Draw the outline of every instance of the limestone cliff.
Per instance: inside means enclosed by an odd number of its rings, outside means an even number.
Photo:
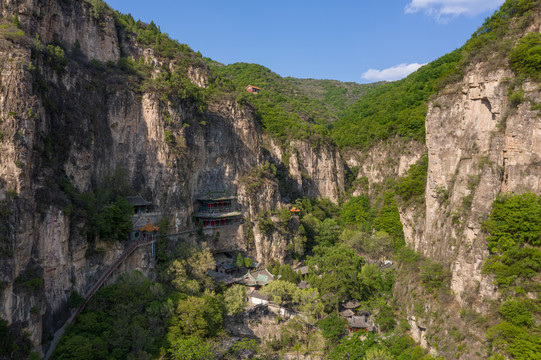
[[[482,273],[482,266],[489,254],[481,225],[491,211],[491,207],[498,194],[505,193],[541,192],[539,177],[541,170],[539,166],[541,126],[538,111],[532,110],[531,104],[539,102],[540,97],[538,84],[526,82],[522,85],[527,101],[515,107],[510,102],[508,96],[509,85],[515,75],[505,67],[495,68],[485,63],[479,63],[467,70],[460,81],[446,87],[430,104],[426,120],[426,143],[429,159],[424,211],[417,211],[417,216],[409,209],[402,209],[401,217],[405,227],[406,241],[411,247],[449,268],[451,273],[450,287],[452,298],[426,304],[423,313],[443,312],[445,324],[427,316],[422,320],[415,316],[413,306],[409,306],[410,322],[416,339],[445,357],[453,356],[453,341],[450,332],[453,326],[464,329],[468,351],[461,356],[465,358],[478,358],[482,352],[484,334],[482,330],[470,325],[459,314],[458,309],[473,309],[483,314],[489,314],[491,301],[498,298],[497,288],[493,284],[492,276]],[[404,287],[403,300],[410,303],[415,301]],[[412,231],[406,231],[408,221],[418,227]],[[438,344],[436,338],[445,339]],[[434,328],[438,328],[439,334],[435,334]]]
[[[188,61],[163,57],[124,30],[107,11],[100,13],[86,1],[48,0],[39,1],[3,0],[1,9],[2,21],[8,22],[15,13],[26,35],[15,38],[0,36],[0,296],[0,316],[22,331],[27,331],[36,346],[48,339],[69,315],[68,298],[73,290],[83,295],[113,260],[121,254],[126,244],[97,240],[91,245],[81,231],[82,221],[71,215],[70,201],[62,184],[67,181],[80,192],[95,190],[107,176],[122,171],[134,193],[142,194],[168,221],[171,238],[206,243],[215,251],[243,251],[261,261],[288,259],[290,242],[275,212],[287,208],[293,196],[326,197],[337,203],[346,194],[345,173],[358,168],[355,196],[365,191],[375,195],[387,179],[400,177],[428,151],[428,174],[424,204],[409,204],[399,209],[407,244],[451,270],[451,294],[425,305],[423,312],[443,312],[450,323],[462,325],[458,312],[465,304],[483,312],[496,294],[491,278],[481,273],[481,267],[488,254],[480,226],[499,192],[541,192],[541,121],[527,100],[514,109],[508,101],[508,85],[514,74],[504,66],[494,68],[481,63],[467,69],[458,81],[444,88],[430,103],[426,120],[426,144],[398,139],[381,143],[364,152],[352,151],[341,152],[330,145],[298,140],[280,143],[263,132],[251,105],[237,103],[234,96],[219,94],[200,100],[195,89],[172,100],[155,82],[164,72],[180,70],[188,81],[180,90],[209,88],[213,78],[203,60],[190,53]],[[196,229],[197,198],[213,190],[236,195],[245,221],[239,226],[205,230],[201,236],[187,231]],[[412,297],[415,289],[405,287],[395,290],[413,327],[412,334],[424,345],[434,349],[434,342],[427,338],[425,329],[442,325],[415,315]],[[149,249],[139,249],[118,271],[137,269],[148,271],[153,266]],[[523,83],[526,98],[541,103],[538,83]],[[131,61],[149,69],[149,78],[143,78],[121,61]],[[471,345],[480,348],[483,335],[472,330]],[[267,228],[259,224],[269,219],[274,225]],[[443,336],[449,335],[449,327],[442,326]],[[24,282],[38,278],[30,287]]]
[[[120,58],[142,59],[153,66],[153,76],[157,76],[161,67],[175,68],[177,61],[162,58],[124,33],[107,12],[100,14],[87,2],[55,0],[39,1],[8,0],[2,3],[2,15],[9,19],[16,13],[26,36],[15,40],[1,38],[0,149],[0,199],[5,212],[0,261],[0,317],[30,334],[34,344],[40,344],[52,334],[69,315],[67,302],[72,290],[83,294],[123,250],[125,244],[101,242],[90,245],[80,231],[82,224],[70,216],[67,197],[60,185],[60,179],[68,180],[79,192],[94,190],[108,174],[121,170],[125,173],[134,192],[142,194],[169,220],[169,233],[175,233],[196,228],[192,216],[197,208],[197,197],[210,191],[221,191],[238,195],[241,210],[254,220],[260,211],[273,211],[286,207],[287,197],[278,191],[278,180],[270,179],[263,192],[251,194],[244,190],[243,177],[252,169],[268,161],[280,165],[284,158],[265,149],[270,140],[262,132],[250,106],[240,106],[233,99],[213,98],[203,110],[190,97],[177,102],[164,100],[154,88],[141,89],[133,84],[140,80],[114,66]],[[343,167],[337,150],[322,148],[316,151],[306,143],[294,145],[309,154],[302,165],[290,165],[291,177],[312,196],[323,196],[337,201],[344,189]],[[235,228],[206,232],[213,250],[241,250],[252,254],[260,261],[285,257],[287,240],[277,234],[268,235],[255,233],[255,244],[245,244],[244,224]],[[208,87],[207,71],[204,64],[197,61],[185,69],[185,76],[197,87]],[[122,266],[147,271],[152,261],[143,250]],[[66,61],[64,66],[58,66],[58,59],[46,48],[47,44],[64,49]],[[42,280],[37,287],[31,289],[17,281],[28,275]],[[300,170],[309,174],[310,180],[301,178]]]

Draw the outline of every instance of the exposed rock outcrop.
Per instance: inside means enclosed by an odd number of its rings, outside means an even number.
[[[280,210],[289,199],[279,192],[277,179],[265,183],[263,192],[254,193],[246,192],[241,179],[252,169],[268,161],[278,164],[285,160],[265,149],[270,140],[263,134],[250,106],[240,106],[232,99],[211,99],[207,108],[201,112],[190,98],[175,102],[165,101],[150,90],[140,90],[133,87],[129,75],[94,66],[91,60],[112,64],[122,56],[145,57],[148,63],[173,67],[175,62],[157,58],[151,49],[142,47],[116,30],[114,18],[97,13],[88,2],[51,0],[34,2],[7,1],[2,15],[17,14],[26,33],[44,46],[53,41],[76,56],[67,56],[67,65],[61,69],[52,67],[44,54],[33,50],[31,38],[13,42],[1,38],[0,99],[0,200],[5,202],[10,214],[5,220],[9,225],[9,233],[1,245],[10,251],[0,256],[0,303],[0,317],[30,333],[33,343],[37,345],[52,334],[69,315],[68,299],[73,290],[85,295],[93,283],[122,252],[126,244],[97,241],[90,245],[80,230],[83,224],[71,217],[66,194],[59,185],[60,179],[70,182],[78,192],[93,191],[107,176],[122,170],[134,190],[153,202],[169,221],[170,232],[177,233],[197,227],[192,217],[197,208],[197,198],[210,191],[238,194],[241,211],[254,222],[260,212]],[[317,150],[307,143],[293,143],[304,154],[290,162],[288,177],[296,179],[299,187],[313,197],[327,197],[336,202],[344,192],[343,165],[338,151],[324,146]],[[255,243],[246,244],[245,225],[205,232],[214,251],[235,249],[251,253],[260,261],[285,257],[287,241],[280,233],[263,234],[252,224]],[[133,254],[116,272],[132,269],[148,271],[151,267],[148,251],[144,249]],[[197,87],[207,87],[206,71],[203,64],[188,67],[186,75]],[[15,280],[26,274],[31,274],[42,282],[36,289],[30,289]]]

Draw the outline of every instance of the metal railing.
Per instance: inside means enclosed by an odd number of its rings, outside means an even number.
[[[110,276],[119,265],[139,247],[150,244],[157,240],[153,238],[133,243],[110,265],[108,269],[98,280],[86,295],[84,301],[69,318],[65,324],[56,332],[44,359],[48,360],[52,354],[64,332],[67,324],[73,324],[78,316],[92,297],[96,292]]]

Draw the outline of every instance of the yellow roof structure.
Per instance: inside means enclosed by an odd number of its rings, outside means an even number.
[[[151,224],[150,221],[150,220],[147,221],[149,222],[145,225],[139,228],[138,230],[142,232],[146,232],[148,233],[153,232],[157,232],[159,229],[159,227],[157,227]]]

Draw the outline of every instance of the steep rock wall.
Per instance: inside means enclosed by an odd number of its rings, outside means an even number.
[[[477,287],[476,283],[483,283],[481,288],[491,293],[491,281],[481,274],[481,264],[488,254],[485,243],[480,235],[481,224],[489,212],[492,203],[502,188],[506,175],[510,170],[504,160],[508,141],[516,130],[508,128],[503,129],[504,115],[501,110],[507,108],[507,85],[503,79],[512,75],[502,70],[491,72],[482,77],[482,69],[478,67],[466,75],[462,83],[449,88],[432,103],[427,116],[427,145],[429,152],[429,163],[426,196],[426,230],[424,238],[410,244],[426,255],[443,262],[452,261],[451,267],[453,274],[452,289],[460,300],[466,290]],[[506,120],[512,123],[514,119],[531,117],[532,114],[518,113]],[[511,180],[522,184],[525,179],[521,177]],[[523,135],[533,130],[523,127]]]
[[[153,92],[135,90],[129,75],[93,66],[89,60],[116,61],[121,56],[144,56],[155,65],[173,65],[155,57],[152,52],[118,35],[113,18],[93,16],[91,5],[83,1],[50,0],[35,2],[8,0],[2,9],[3,15],[17,13],[25,32],[33,39],[37,33],[42,45],[54,41],[63,45],[67,53],[74,49],[80,51],[76,57],[68,57],[67,66],[61,70],[50,67],[44,55],[32,54],[32,39],[15,43],[2,39],[0,78],[0,130],[3,139],[0,143],[0,199],[10,212],[5,221],[10,227],[1,247],[9,250],[0,256],[0,316],[30,334],[36,346],[50,336],[69,317],[68,298],[73,290],[84,295],[105,270],[124,251],[125,243],[99,242],[90,245],[80,231],[83,224],[69,215],[67,194],[59,186],[59,178],[67,179],[79,192],[91,191],[103,182],[103,178],[120,170],[124,172],[132,188],[154,204],[169,221],[169,232],[175,233],[196,228],[192,216],[197,208],[197,198],[211,190],[239,195],[239,205],[245,215],[255,219],[260,212],[278,210],[286,206],[276,179],[265,184],[264,191],[252,195],[244,190],[242,180],[246,173],[268,160],[278,164],[284,159],[264,149],[269,140],[265,138],[249,106],[239,107],[234,100],[211,100],[206,111],[198,112],[190,100],[173,103],[164,101]],[[324,196],[336,201],[344,191],[343,166],[337,150],[315,149],[305,142],[296,145],[305,153],[307,163],[291,167],[289,177],[299,179],[298,186],[315,197]],[[254,244],[246,244],[244,226],[207,232],[206,237],[214,251],[235,249],[251,253],[260,261],[285,257],[287,241],[280,233],[262,234],[254,224]],[[115,274],[132,269],[151,270],[152,264],[147,249],[135,252]],[[207,87],[205,68],[190,67],[186,76],[198,87]],[[27,273],[42,280],[36,289],[30,289],[16,280]],[[308,174],[309,180],[300,176],[300,168]],[[301,163],[300,157],[290,163]]]
[[[453,329],[459,329],[466,337],[462,340],[465,351],[460,358],[475,359],[482,357],[486,329],[481,326],[472,326],[467,314],[479,312],[483,315],[495,310],[490,307],[499,296],[491,275],[482,274],[482,267],[489,254],[481,225],[490,212],[493,202],[500,193],[540,192],[539,182],[540,132],[541,123],[537,111],[531,109],[531,101],[526,101],[515,108],[508,101],[508,87],[514,76],[510,70],[492,69],[481,63],[466,71],[462,80],[445,88],[430,104],[426,120],[426,142],[429,162],[425,198],[426,208],[414,210],[425,217],[414,223],[418,230],[408,231],[408,219],[415,219],[411,211],[402,211],[401,216],[408,245],[450,270],[450,293],[441,292],[436,296],[425,291],[422,297],[412,295],[420,285],[420,279],[402,272],[395,289],[395,296],[406,310],[415,338],[434,353],[448,358],[456,356],[456,341],[453,337]],[[523,86],[525,97],[537,103],[540,99],[538,85],[526,82]]]
[[[100,17],[93,9],[92,5],[83,0],[71,1],[46,0],[37,1],[5,0],[1,10],[3,16],[16,13],[27,34],[38,34],[40,39],[45,43],[58,42],[72,46],[77,46],[86,57],[104,62],[118,60],[120,56],[120,46],[114,19],[109,16]]]
[[[365,151],[347,151],[344,155],[345,160],[350,168],[358,167],[358,178],[366,177],[371,188],[376,184],[382,183],[387,178],[394,178],[404,176],[411,165],[415,164],[426,150],[426,144],[416,141],[406,141],[399,139],[391,139],[380,143]]]

